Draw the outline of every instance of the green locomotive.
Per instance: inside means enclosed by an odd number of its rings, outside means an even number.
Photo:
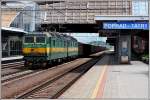
[[[46,66],[47,64],[51,64],[55,62],[60,62],[64,60],[72,58],[76,58],[78,55],[78,41],[74,38],[73,37],[62,34],[49,32],[36,32],[34,33],[27,34],[24,36],[23,47],[23,53],[25,62],[25,66],[29,66],[38,65]]]

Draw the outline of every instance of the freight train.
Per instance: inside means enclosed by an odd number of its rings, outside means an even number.
[[[27,34],[24,36],[23,47],[23,52],[25,64],[25,66],[32,66],[32,67],[36,65],[40,65],[40,66],[44,67],[48,64],[52,64],[58,62],[60,62],[68,60],[75,58],[76,58],[79,56],[85,55],[89,55],[89,54],[104,50],[104,47],[102,50],[101,47],[95,46],[96,47],[86,44],[79,43],[76,39],[70,36],[62,34],[56,33],[44,32],[39,33],[37,32],[34,33]]]
[[[79,42],[78,45],[78,56],[81,57],[86,57],[90,55],[91,54],[95,53],[106,50],[106,47],[98,46],[88,44],[82,43]]]

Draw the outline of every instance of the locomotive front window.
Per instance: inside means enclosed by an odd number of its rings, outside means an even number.
[[[45,43],[45,37],[36,37],[36,43]]]
[[[34,37],[25,37],[24,42],[27,43],[34,43]]]

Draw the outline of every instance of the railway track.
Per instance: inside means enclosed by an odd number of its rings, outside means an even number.
[[[18,65],[20,67],[24,66],[24,61],[19,61],[21,62],[16,62],[10,63],[2,64],[2,68],[1,66],[2,69],[11,68],[18,68]]]
[[[40,70],[33,71],[35,70],[26,70],[24,71],[23,71],[16,73],[5,76],[1,78],[1,83],[7,82],[15,79],[23,77],[23,76],[31,74],[39,71]]]
[[[35,99],[35,98],[56,99],[58,97],[65,91],[78,79],[86,72],[97,62],[99,61],[99,58],[94,58],[96,59],[91,59],[91,60],[67,72],[62,75],[59,75],[54,78],[47,81],[42,84],[41,84],[35,88],[34,88],[27,92],[18,96],[18,97],[15,98],[20,99]]]
[[[21,72],[27,70],[24,66],[24,61],[19,61],[21,62],[14,62],[10,63],[2,64],[1,71],[1,76],[4,77],[8,75],[9,75]]]
[[[1,81],[1,83],[4,83],[12,80],[16,80],[20,78],[25,76],[26,75],[32,74],[35,73],[42,71],[44,71],[44,69],[38,69],[36,70],[21,70],[13,72],[8,73],[6,74],[2,74]],[[47,69],[52,69],[56,67],[54,66]],[[46,68],[45,70],[47,70]]]
[[[28,75],[25,76],[17,79],[13,80],[3,83],[2,84],[2,98],[14,98],[21,93],[26,92],[24,91],[28,91],[28,89],[32,88],[38,85],[39,84],[40,84],[49,79],[51,79],[55,77],[57,75],[59,75],[71,69],[77,65],[82,64],[80,63],[84,63],[89,59],[85,59],[81,61],[79,60],[81,59],[77,59],[74,61],[70,62],[60,65],[56,66],[52,69],[48,69],[43,71],[41,71]]]
[[[24,70],[12,73],[9,73],[3,76],[2,74],[1,83],[4,83],[12,80],[16,80],[27,75],[28,75],[42,71],[45,71],[43,69],[40,69],[36,70]],[[56,67],[50,67],[52,68],[48,68],[48,69],[52,69]],[[45,70],[47,70],[46,68]]]
[[[2,98],[6,99],[11,98],[24,98],[24,94],[25,95],[29,93],[29,94],[36,93],[35,89],[36,90],[38,90],[42,87],[45,87],[45,84],[51,83],[51,85],[53,84],[57,84],[54,82],[60,79],[61,80],[63,79],[62,75],[63,77],[64,75],[64,79],[68,79],[66,77],[71,75],[71,73],[75,72],[75,69],[82,65],[83,65],[93,59],[91,58],[80,58],[73,61],[67,63],[61,64],[63,65],[58,65],[54,67],[51,68],[53,69],[49,69],[42,71],[44,70],[28,75],[23,76],[25,77],[19,77],[21,78],[14,79],[10,81],[6,81],[3,83],[2,84]],[[57,93],[53,93],[56,95],[50,96],[50,98],[54,98],[57,97],[58,94]],[[80,76],[81,75],[77,76],[75,74],[76,78]],[[30,99],[30,96],[27,96],[27,98],[29,97]],[[60,92],[56,91],[59,93],[62,93]],[[82,73],[85,71],[81,72]],[[33,91],[35,92],[32,92]]]
[[[26,71],[28,69],[9,69],[5,70],[1,70],[1,76],[4,77],[18,73],[20,73]]]

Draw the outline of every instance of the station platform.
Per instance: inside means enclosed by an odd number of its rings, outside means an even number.
[[[3,63],[18,61],[21,61],[23,58],[23,56],[15,56],[11,57],[6,57],[1,59],[3,65]]]
[[[135,98],[139,99],[143,98],[147,99],[148,97],[148,65],[143,63],[144,62],[136,61],[131,61],[131,64],[123,65],[119,65],[115,63],[115,57],[112,55],[106,55],[86,73],[78,80],[65,92],[58,98],[63,99],[77,99],[100,98],[107,98],[111,99],[124,98],[132,98],[136,100]]]

